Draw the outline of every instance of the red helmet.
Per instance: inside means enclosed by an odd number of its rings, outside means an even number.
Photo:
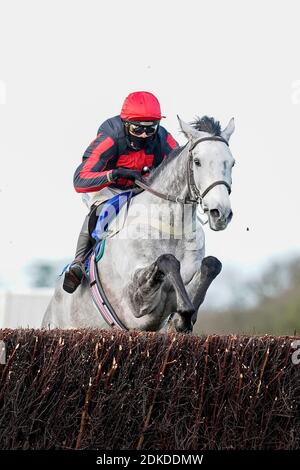
[[[158,100],[152,93],[146,92],[133,92],[127,96],[123,104],[120,116],[123,120],[136,121],[152,121],[159,120],[163,117],[166,117],[161,115],[161,111],[160,104]]]

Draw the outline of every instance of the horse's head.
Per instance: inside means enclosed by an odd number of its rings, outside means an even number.
[[[195,196],[200,196],[200,201],[204,210],[208,216],[210,228],[217,231],[225,229],[232,218],[232,211],[229,196],[232,182],[231,175],[234,159],[229,148],[228,144],[230,137],[234,130],[234,122],[233,117],[229,122],[226,128],[222,131],[219,124],[212,118],[204,117],[195,122],[191,125],[187,124],[178,117],[181,128],[183,132],[188,139],[188,146],[190,158],[190,165],[188,171],[188,177],[190,188],[190,192]]]

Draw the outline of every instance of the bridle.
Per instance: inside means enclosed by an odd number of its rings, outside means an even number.
[[[200,138],[193,142],[193,143],[189,149],[189,154],[187,166],[187,178],[188,194],[184,199],[174,196],[168,194],[164,194],[153,189],[144,183],[139,180],[135,181],[136,185],[158,197],[172,202],[184,204],[200,204],[202,205],[203,199],[212,189],[218,185],[223,185],[227,188],[229,195],[231,192],[231,187],[228,182],[224,180],[220,180],[216,181],[210,185],[201,193],[195,182],[194,176],[193,161],[193,151],[196,146],[200,143],[206,141],[219,141],[224,143],[229,146],[228,142],[224,138],[220,136],[212,136]]]

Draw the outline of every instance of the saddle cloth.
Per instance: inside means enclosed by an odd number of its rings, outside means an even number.
[[[94,228],[91,233],[91,237],[95,240],[96,244],[105,239],[111,237],[120,231],[124,225],[128,209],[133,193],[132,191],[125,191],[119,194],[106,201],[96,208],[96,218],[97,216],[96,224]]]

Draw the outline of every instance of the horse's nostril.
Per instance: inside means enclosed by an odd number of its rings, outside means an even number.
[[[233,212],[231,210],[228,216],[228,221],[232,221],[231,220],[233,216]]]
[[[218,209],[213,209],[209,211],[211,212],[210,213],[211,217],[215,218],[215,219],[220,217],[220,214]]]

